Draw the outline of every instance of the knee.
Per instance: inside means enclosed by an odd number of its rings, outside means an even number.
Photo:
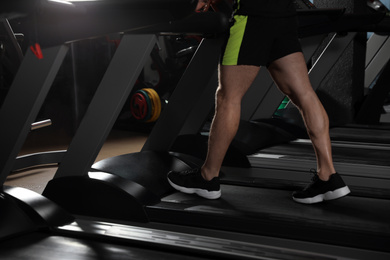
[[[294,93],[290,93],[288,96],[291,101],[294,105],[298,107],[299,110],[312,109],[319,106],[323,106],[322,105],[320,101],[314,91],[308,91],[310,92],[300,93],[301,94]]]
[[[216,92],[215,94],[216,106],[219,107],[223,106],[226,103],[228,103],[227,94],[225,90],[224,92],[224,89],[220,87],[218,87]]]
[[[216,105],[219,106],[234,106],[241,105],[241,101],[242,97],[241,97],[237,94],[229,92],[227,92],[224,88],[218,87],[215,98],[216,98]]]

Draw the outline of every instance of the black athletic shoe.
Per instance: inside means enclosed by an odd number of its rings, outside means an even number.
[[[199,168],[195,168],[187,171],[177,172],[172,171],[168,173],[168,180],[171,186],[177,190],[185,193],[192,194],[194,193],[202,197],[209,199],[218,199],[221,195],[220,184],[218,176],[209,181],[207,181],[201,176],[201,172]]]
[[[292,196],[294,201],[301,203],[307,204],[311,204],[321,202],[325,200],[332,200],[340,198],[350,193],[350,191],[338,173],[336,173],[331,175],[329,181],[322,181],[316,173],[312,179],[312,182],[302,191],[295,191]]]

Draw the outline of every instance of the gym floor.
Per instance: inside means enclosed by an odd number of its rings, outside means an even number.
[[[131,153],[140,151],[147,138],[147,134],[122,130],[113,129],[103,146],[96,160],[99,161],[106,158],[128,153]],[[51,151],[66,150],[70,142],[71,138],[69,134],[59,131],[52,131],[49,126],[48,128],[38,130],[30,133],[19,155],[19,156],[28,154]],[[48,181],[52,179],[57,169],[57,165],[48,165],[44,166],[20,170],[9,175],[5,183],[6,186],[13,186],[26,188],[34,191],[40,194],[42,193]]]

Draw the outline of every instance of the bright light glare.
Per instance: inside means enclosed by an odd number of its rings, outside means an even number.
[[[55,2],[63,4],[72,5],[73,2],[87,2],[98,1],[102,1],[100,0],[47,0],[50,2]]]
[[[63,0],[49,0],[49,2],[54,2],[64,4],[71,5],[73,4],[69,1]]]
[[[94,2],[101,1],[103,0],[66,0],[69,2],[91,2],[96,1]]]

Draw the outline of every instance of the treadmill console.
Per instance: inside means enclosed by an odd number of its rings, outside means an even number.
[[[294,4],[297,10],[301,10],[314,9],[316,8],[314,4],[311,1],[307,0],[294,0]]]
[[[367,0],[367,6],[371,9],[378,12],[388,12],[389,10],[387,8],[381,1],[377,0]]]

